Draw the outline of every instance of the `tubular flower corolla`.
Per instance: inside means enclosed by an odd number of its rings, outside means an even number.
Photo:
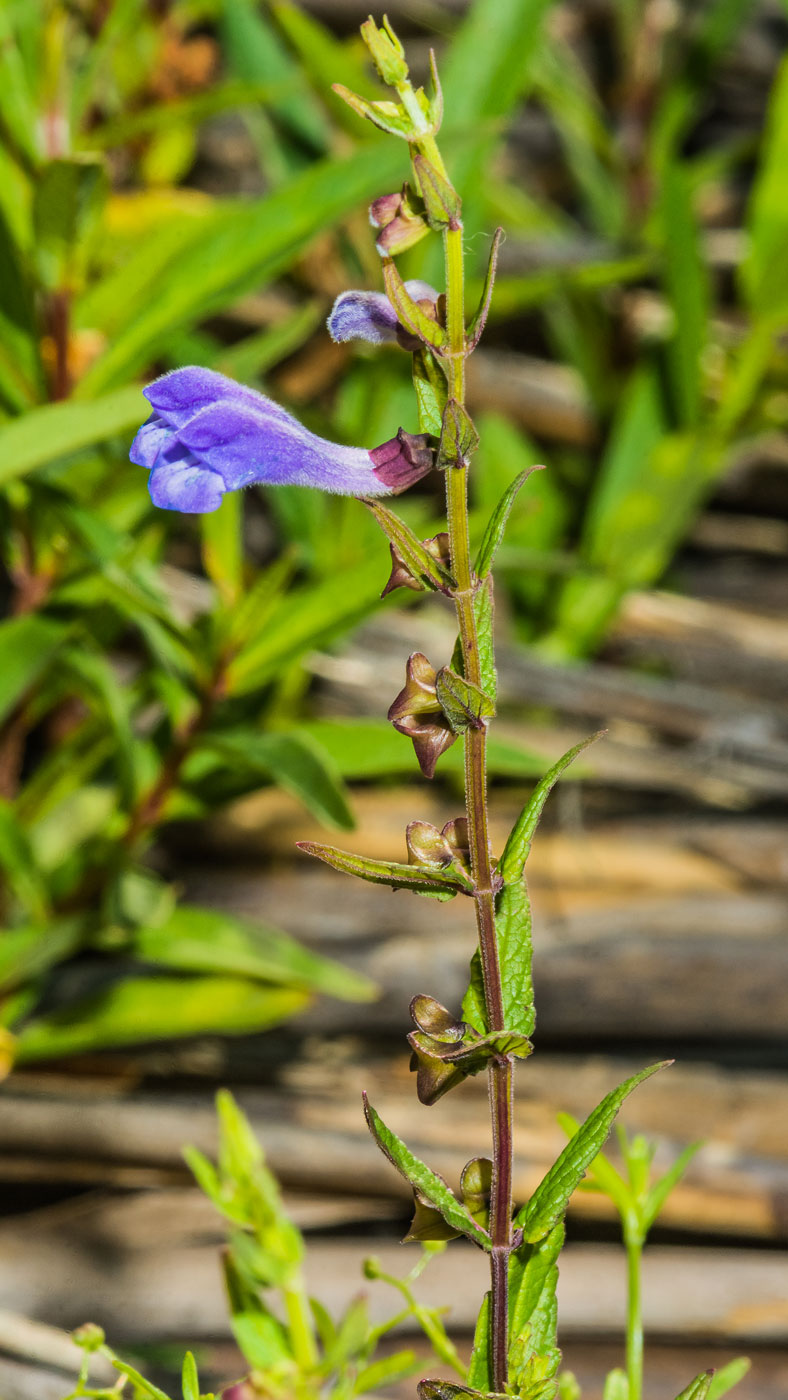
[[[357,290],[351,290],[341,294],[335,302],[327,322],[329,332],[335,342],[344,342],[354,339],[361,339],[375,344],[397,343],[408,349],[414,348],[412,338],[399,322],[395,310],[385,293]],[[404,284],[409,297],[427,310],[434,308],[439,295],[428,283],[418,280],[410,280]]]
[[[254,483],[299,485],[352,496],[382,496],[402,491],[432,468],[433,457],[425,436],[400,431],[395,438],[371,450],[335,444],[312,433],[272,400],[213,371],[194,366],[171,371],[142,390],[153,411],[133,440],[129,456],[134,463],[150,469],[149,488],[155,506],[187,513],[205,513],[217,510],[225,493]]]

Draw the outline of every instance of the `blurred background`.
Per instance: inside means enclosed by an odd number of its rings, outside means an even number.
[[[459,1002],[473,936],[464,909],[355,886],[293,852],[296,838],[328,840],[389,859],[403,858],[405,822],[458,814],[461,756],[451,749],[429,789],[419,779],[410,745],[383,720],[411,649],[447,658],[454,642],[451,618],[435,600],[404,594],[380,604],[389,550],[359,503],[286,488],[227,497],[218,515],[189,519],[152,510],[143,471],[126,458],[148,377],[187,362],[210,366],[273,394],[320,434],[369,447],[416,423],[406,355],[330,344],[323,322],[336,293],[381,282],[365,205],[406,178],[407,149],[359,122],[329,91],[331,81],[376,94],[356,31],[368,12],[361,0],[6,0],[0,11],[0,796],[2,1051],[8,1072],[0,1113],[0,1308],[67,1329],[92,1318],[118,1346],[162,1367],[196,1341],[208,1376],[238,1373],[222,1304],[217,1221],[181,1162],[184,1141],[213,1150],[213,1090],[229,1083],[251,1116],[312,1247],[312,1286],[333,1307],[353,1294],[370,1247],[395,1266],[409,1202],[365,1131],[358,1098],[363,1084],[394,1127],[453,1181],[488,1132],[481,1080],[430,1111],[416,1105],[403,1036],[414,991]],[[502,489],[524,465],[547,464],[528,484],[501,551],[497,595],[501,706],[491,751],[495,844],[500,845],[535,776],[593,727],[609,730],[554,796],[530,863],[537,952],[538,1052],[519,1076],[517,1196],[524,1197],[562,1146],[557,1110],[582,1114],[643,1060],[675,1055],[678,1065],[637,1092],[625,1120],[654,1136],[664,1165],[691,1139],[706,1139],[646,1253],[651,1400],[677,1392],[702,1367],[749,1349],[751,1400],[771,1400],[788,1390],[788,943],[788,623],[788,60],[788,9],[776,0],[394,0],[388,7],[420,81],[436,47],[447,101],[442,146],[464,200],[469,278],[478,292],[495,225],[507,230],[488,335],[470,365],[470,403],[483,439],[472,477],[476,535]],[[624,1262],[609,1211],[588,1195],[572,1210],[560,1301],[566,1358],[596,1398],[624,1319]],[[33,1332],[0,1312],[0,1388],[6,1400],[53,1400],[65,1389]],[[452,1327],[466,1346],[482,1281],[450,1251],[424,1278],[425,1298],[453,1302]],[[400,502],[410,524],[425,535],[439,529],[440,483],[428,481]],[[401,260],[406,274],[440,279],[440,248],[426,243]]]

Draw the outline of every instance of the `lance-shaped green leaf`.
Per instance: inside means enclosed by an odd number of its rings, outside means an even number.
[[[499,953],[505,1023],[507,1029],[529,1036],[533,1034],[535,1023],[535,1012],[532,973],[532,923],[530,903],[525,882],[521,880],[505,885],[496,897],[495,906],[496,937]]]
[[[403,863],[389,862],[371,859],[325,845],[308,841],[296,843],[299,849],[318,858],[339,871],[353,875],[373,883],[387,885],[394,889],[406,888],[418,893],[444,899],[450,898],[465,887],[458,882],[456,873],[431,867],[419,867]]]
[[[535,465],[520,472],[506,489],[498,502],[488,523],[476,559],[474,571],[480,579],[486,578],[490,573],[497,549],[502,540],[510,513],[519,491],[533,472],[544,469],[542,465]]]
[[[413,159],[413,166],[421,196],[425,207],[427,220],[432,228],[439,231],[448,227],[458,228],[461,212],[462,203],[459,195],[445,175],[421,153],[417,152]]]
[[[136,1394],[147,1397],[151,1400],[171,1400],[167,1394],[148,1380],[138,1371],[130,1365],[113,1356],[111,1365],[127,1379],[132,1381]]]
[[[630,1400],[629,1393],[629,1384],[627,1374],[620,1368],[615,1368],[608,1373],[605,1379],[602,1400]]]
[[[485,720],[495,714],[495,704],[479,686],[459,675],[448,667],[443,667],[436,674],[436,694],[444,714],[454,734],[464,733],[470,728],[483,728]]]
[[[199,747],[212,750],[237,771],[244,770],[274,779],[281,787],[297,796],[320,821],[349,830],[356,826],[344,785],[331,760],[314,741],[299,732],[263,733],[240,726],[221,734],[205,734]]]
[[[489,1029],[484,991],[483,974],[480,954],[478,948],[474,952],[471,959],[469,985],[462,1003],[461,1013],[464,1020],[482,1035]]]
[[[88,404],[72,400],[39,406],[24,415],[5,422],[0,427],[0,483],[4,484],[48,462],[89,447],[117,434],[124,433],[140,422],[140,389],[132,384]]]
[[[563,1217],[570,1199],[588,1167],[601,1149],[622,1103],[635,1087],[672,1061],[663,1061],[648,1067],[632,1076],[608,1094],[587,1118],[577,1134],[569,1142],[541,1182],[528,1203],[516,1215],[516,1225],[523,1229],[524,1243],[534,1243],[545,1237]]]
[[[491,1246],[490,1236],[477,1223],[466,1209],[457,1199],[445,1181],[416,1157],[395,1133],[388,1129],[364,1094],[364,1108],[367,1122],[371,1132],[384,1154],[401,1174],[427,1202],[440,1212],[446,1222],[460,1233],[466,1235],[485,1250],[489,1250]]]
[[[371,122],[377,127],[387,133],[412,142],[415,136],[413,121],[401,104],[389,101],[371,101],[352,91],[343,84],[334,82],[332,89],[357,115]]]
[[[698,1375],[676,1398],[676,1400],[707,1400],[710,1390],[714,1375],[714,1371],[710,1369]]]
[[[749,1372],[751,1365],[750,1360],[746,1357],[738,1357],[729,1362],[714,1374],[708,1393],[707,1400],[719,1400],[731,1390]]]
[[[608,1159],[604,1152],[600,1152],[589,1165],[587,1180],[580,1184],[583,1189],[603,1191],[613,1203],[623,1219],[633,1207],[633,1195],[630,1185]],[[580,1124],[572,1115],[560,1112],[557,1116],[560,1126],[570,1139],[579,1131]]]
[[[183,1361],[181,1381],[183,1400],[201,1400],[198,1372],[194,1356],[191,1352],[187,1352]]]
[[[432,351],[423,347],[414,353],[412,359],[413,384],[418,406],[419,431],[439,438],[442,431],[443,417],[448,395],[446,376]]]
[[[494,636],[494,607],[492,578],[486,577],[474,593],[472,603],[476,627],[479,664],[483,689],[494,704],[497,696],[497,675],[495,663]]]
[[[382,266],[385,290],[402,326],[420,341],[439,351],[446,343],[446,332],[409,294],[394,262],[389,258],[384,258]]]
[[[387,1356],[363,1368],[357,1375],[351,1392],[353,1396],[365,1396],[376,1394],[397,1382],[414,1375],[423,1369],[423,1357],[418,1356],[411,1350],[403,1350],[392,1355]]]
[[[704,1140],[697,1140],[686,1147],[672,1165],[651,1188],[642,1206],[643,1224],[646,1231],[650,1230],[669,1196],[682,1177],[693,1158],[704,1144]]]
[[[556,1346],[557,1314],[556,1291],[558,1276],[558,1258],[564,1242],[565,1230],[561,1220],[541,1241],[521,1246],[510,1254],[509,1271],[509,1322],[512,1345],[528,1327],[531,1347],[536,1354],[546,1354]]]
[[[292,1352],[286,1328],[269,1310],[259,1290],[251,1286],[233,1256],[228,1250],[222,1261],[226,1294],[230,1313],[230,1324],[239,1349],[249,1365],[267,1370],[290,1359]]]
[[[473,421],[464,406],[455,399],[448,398],[444,411],[436,464],[439,469],[466,467],[479,444],[479,436]]]
[[[484,1296],[477,1319],[469,1368],[467,1378],[469,1385],[486,1393],[492,1390],[491,1327],[490,1323],[491,1305],[491,1294],[488,1290]]]
[[[503,235],[503,229],[499,226],[494,233],[480,304],[468,328],[468,350],[473,351],[477,346],[485,327],[490,307],[495,279],[500,242]]]
[[[449,572],[418,538],[405,522],[393,511],[376,499],[364,498],[365,503],[411,576],[425,587],[444,592],[449,591],[455,584]]]
[[[70,157],[50,160],[42,166],[36,181],[33,203],[33,219],[36,255],[41,276],[47,286],[56,287],[80,259],[84,257],[91,227],[94,226],[107,191],[107,176],[103,161],[94,155],[80,154]]]
[[[530,849],[531,842],[549,794],[562,773],[577,756],[592,743],[602,736],[605,731],[600,731],[576,745],[561,757],[538,784],[512,830],[498,864],[498,872],[506,883],[517,881],[521,878]]]

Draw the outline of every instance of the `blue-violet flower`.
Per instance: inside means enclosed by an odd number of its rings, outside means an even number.
[[[361,339],[375,344],[396,343],[409,350],[418,348],[418,343],[400,324],[394,308],[385,293],[357,290],[351,290],[341,294],[335,302],[327,322],[329,333],[336,342],[344,342],[354,339]],[[433,310],[438,299],[438,293],[428,283],[418,280],[409,280],[404,284],[409,297],[429,312]]]
[[[187,513],[210,512],[218,508],[225,493],[254,483],[300,485],[352,496],[380,496],[402,491],[431,469],[434,460],[425,435],[411,435],[401,429],[395,438],[371,450],[335,444],[315,435],[272,400],[213,371],[193,366],[171,371],[142,390],[154,410],[131,444],[130,457],[134,463],[150,469],[149,488],[154,505]]]

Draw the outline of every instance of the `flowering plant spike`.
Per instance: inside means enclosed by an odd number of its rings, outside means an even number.
[[[466,362],[484,330],[493,288],[501,230],[494,231],[480,306],[466,325],[462,209],[437,143],[443,103],[435,61],[431,55],[432,96],[412,86],[404,50],[386,18],[381,28],[370,18],[361,31],[381,79],[393,89],[396,100],[370,101],[337,84],[335,90],[359,116],[408,143],[413,176],[398,194],[381,194],[371,207],[384,289],[344,291],[327,320],[333,340],[395,344],[411,355],[421,434],[398,433],[391,441],[368,449],[337,445],[316,436],[270,399],[208,370],[191,367],[169,373],[144,390],[153,412],[134,440],[131,459],[150,470],[150,494],[159,506],[186,512],[214,511],[225,493],[255,483],[304,485],[364,498],[390,544],[391,573],[383,593],[400,587],[433,590],[453,608],[459,636],[452,657],[429,657],[415,650],[406,661],[404,685],[391,703],[387,718],[413,746],[424,777],[432,778],[445,750],[459,742],[465,753],[465,809],[439,828],[421,820],[409,823],[399,855],[385,862],[312,842],[300,848],[342,873],[437,900],[463,896],[475,913],[477,941],[461,1011],[422,991],[412,999],[409,1041],[419,1100],[430,1106],[477,1073],[488,1076],[492,1155],[471,1157],[455,1189],[413,1153],[365,1098],[364,1111],[375,1142],[413,1188],[415,1213],[406,1239],[441,1242],[463,1235],[489,1256],[490,1288],[482,1301],[469,1370],[443,1350],[464,1384],[422,1379],[418,1388],[422,1400],[563,1399],[581,1394],[573,1376],[560,1374],[556,1334],[557,1263],[569,1199],[587,1174],[613,1199],[623,1218],[631,1272],[626,1372],[612,1372],[616,1395],[642,1400],[642,1334],[639,1309],[639,1251],[667,1190],[631,1169],[631,1190],[601,1154],[622,1102],[662,1064],[640,1070],[609,1092],[583,1124],[571,1124],[569,1142],[526,1203],[513,1201],[513,1084],[515,1063],[531,1055],[534,1026],[531,914],[523,872],[539,817],[554,783],[591,740],[575,746],[550,769],[528,802],[496,860],[490,844],[486,777],[486,741],[496,702],[491,570],[509,513],[530,472],[515,477],[493,512],[473,564],[469,538],[468,480],[479,438],[465,401]],[[402,491],[433,468],[444,474],[447,529],[421,542],[402,519],[374,499]],[[403,280],[393,257],[430,234],[443,240],[447,284],[442,292],[421,281]],[[723,1395],[743,1372],[739,1362],[715,1381],[714,1396]],[[709,1392],[710,1373],[703,1373],[683,1394],[700,1398]],[[674,1185],[684,1165],[682,1158],[667,1178]]]

